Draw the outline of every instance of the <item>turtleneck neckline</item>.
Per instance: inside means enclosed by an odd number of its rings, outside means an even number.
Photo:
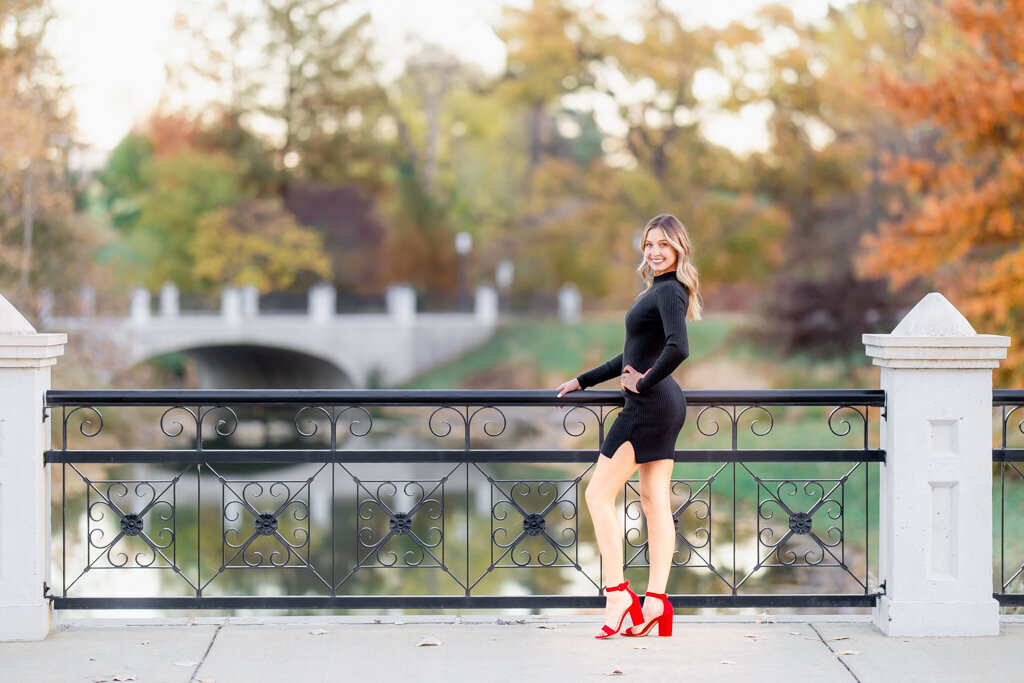
[[[675,279],[676,275],[674,269],[669,271],[653,277],[653,282],[658,282],[667,280],[671,279]]]

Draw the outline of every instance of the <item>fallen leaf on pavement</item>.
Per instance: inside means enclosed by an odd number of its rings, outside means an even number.
[[[727,665],[735,665],[736,663],[735,661],[731,660],[721,660],[720,664]]]
[[[442,644],[440,640],[436,638],[428,636],[423,638],[422,640],[417,643],[417,647],[432,646],[439,646]]]
[[[850,636],[837,636],[839,637],[834,637],[830,640],[837,641],[850,639]]]
[[[847,651],[842,651],[837,653],[836,655],[837,657],[847,655],[859,655],[860,653],[859,651],[851,650],[845,650]]]
[[[614,676],[623,675],[623,671],[622,671],[618,669],[615,669],[611,671],[604,674],[604,675],[609,676]]]
[[[147,640],[140,642],[140,645],[149,645],[151,641]]]
[[[191,626],[195,625],[196,621],[195,617],[189,617],[186,621],[186,626]]]
[[[637,645],[632,648],[634,649],[643,650],[647,650],[648,648],[648,646],[644,645]]]
[[[535,628],[542,629],[556,629],[556,626],[551,624],[538,624]]]
[[[309,634],[314,635],[323,635],[327,633],[327,631],[321,628],[317,628],[319,629],[314,629],[309,631]]]

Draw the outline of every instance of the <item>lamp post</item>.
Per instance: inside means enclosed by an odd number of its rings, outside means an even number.
[[[512,260],[508,259],[502,259],[497,265],[495,271],[495,282],[499,290],[499,295],[501,298],[499,305],[499,310],[507,311],[509,307],[509,290],[514,278],[514,264]]]
[[[470,233],[463,231],[455,234],[455,248],[458,256],[457,273],[457,309],[461,312],[469,311],[468,274],[468,256],[472,248],[472,237]]]

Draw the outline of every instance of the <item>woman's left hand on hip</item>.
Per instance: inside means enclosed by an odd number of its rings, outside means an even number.
[[[638,393],[637,388],[637,382],[647,373],[641,373],[630,365],[626,365],[623,370],[621,377],[621,387],[633,393]]]

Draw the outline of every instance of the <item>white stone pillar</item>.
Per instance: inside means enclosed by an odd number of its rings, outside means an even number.
[[[332,285],[325,283],[320,283],[310,288],[308,296],[308,313],[310,318],[314,323],[321,324],[329,323],[335,315],[337,304],[337,293],[335,289]]]
[[[175,318],[179,316],[180,312],[180,297],[178,288],[172,283],[169,282],[164,284],[161,290],[159,304],[161,318]]]
[[[474,314],[478,322],[487,325],[494,325],[498,322],[499,306],[498,292],[492,287],[486,286],[479,286],[476,292],[475,299]]]
[[[241,288],[242,306],[242,313],[245,318],[254,318],[258,316],[259,312],[259,291],[254,285],[247,285]]]
[[[416,314],[416,294],[414,289],[407,285],[390,285],[386,291],[386,306],[387,312],[399,325],[410,325],[415,322]]]
[[[0,449],[0,641],[42,640],[49,633],[51,622],[50,602],[44,596],[44,582],[49,582],[50,498],[50,467],[43,464],[43,452],[49,447],[49,423],[43,421],[44,394],[50,388],[50,368],[62,354],[67,338],[65,334],[39,334],[4,297],[0,296]]]
[[[145,326],[149,324],[151,315],[151,295],[148,290],[141,288],[136,288],[132,291],[130,307],[130,323],[134,326]]]
[[[992,549],[992,371],[1006,355],[1009,337],[977,334],[968,322],[941,294],[932,293],[923,298],[890,334],[864,334],[863,339],[867,353],[881,369],[881,386],[886,395],[885,415],[881,425],[881,441],[887,457],[881,468],[879,538],[879,575],[886,587],[873,614],[876,625],[890,636],[964,636],[996,635],[999,631],[998,602],[993,598]]]
[[[221,316],[225,325],[236,325],[240,324],[242,317],[242,302],[241,293],[237,288],[229,287],[222,290],[221,299]]]

